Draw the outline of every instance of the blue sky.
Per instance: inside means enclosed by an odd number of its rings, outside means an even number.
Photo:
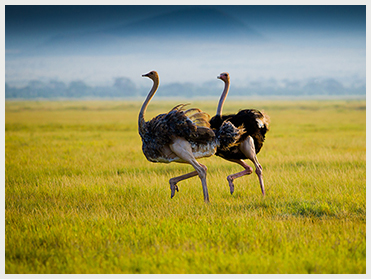
[[[30,34],[39,36],[42,35],[53,35],[54,33],[71,32],[94,29],[99,29],[122,24],[130,23],[163,14],[169,13],[188,7],[184,6],[152,6],[147,5],[131,6],[127,5],[117,6],[86,6],[82,5],[72,6],[56,6],[20,5],[14,6],[10,5],[6,7],[6,35],[11,37]],[[281,29],[328,29],[337,30],[335,29],[360,30],[365,31],[366,15],[365,11],[365,6],[354,6],[328,5],[320,6],[316,5],[310,6],[256,6],[240,5],[234,6],[213,6],[220,10],[224,11],[242,21],[255,27],[274,30]]]
[[[366,6],[204,6],[122,6],[5,6],[6,71],[5,76],[7,84],[22,85],[33,79],[47,80],[53,79],[68,82],[79,79],[93,85],[106,85],[111,83],[115,77],[123,76],[131,79],[137,84],[143,84],[140,75],[155,68],[159,73],[163,83],[179,82],[203,83],[212,80],[221,72],[228,71],[236,84],[243,85],[247,82],[258,80],[299,80],[311,78],[336,78],[346,84],[358,80],[366,80]]]

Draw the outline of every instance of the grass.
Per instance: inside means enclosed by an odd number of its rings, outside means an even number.
[[[264,146],[258,157],[263,167],[267,195],[263,199],[256,174],[235,180],[235,193],[230,195],[226,175],[242,170],[240,166],[215,157],[199,160],[208,166],[208,184],[210,203],[204,204],[200,179],[194,178],[179,183],[180,190],[171,200],[168,179],[193,170],[190,166],[179,164],[156,164],[147,162],[141,150],[141,141],[137,131],[137,117],[141,102],[107,101],[20,102],[6,101],[5,126],[5,187],[5,272],[9,273],[366,273],[366,118],[365,101],[282,101],[226,102],[225,113],[232,113],[241,108],[261,108],[270,115],[272,124]],[[171,109],[177,102],[160,102],[152,101],[147,112],[147,119]],[[199,101],[191,104],[211,114],[215,111],[216,102]]]

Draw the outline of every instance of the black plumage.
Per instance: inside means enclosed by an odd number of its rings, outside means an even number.
[[[246,109],[244,110],[240,110],[237,114],[221,115],[223,116],[217,115],[211,118],[210,123],[211,128],[216,131],[220,129],[220,127],[224,121],[229,121],[235,126],[240,128],[244,130],[236,144],[231,148],[226,148],[221,144],[217,149],[216,155],[226,159],[248,159],[238,148],[238,144],[242,142],[249,136],[253,137],[255,148],[256,154],[258,154],[262,147],[265,139],[265,134],[269,129],[267,125],[267,116],[258,110],[254,109]]]

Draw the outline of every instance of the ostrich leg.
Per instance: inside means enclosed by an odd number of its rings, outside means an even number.
[[[261,189],[263,196],[265,195],[264,182],[263,183],[262,171],[262,167],[258,161],[255,150],[255,147],[254,142],[251,136],[249,136],[241,143],[239,147],[242,153],[243,152],[244,153],[246,157],[254,163],[256,169],[255,171],[259,179],[259,181]]]
[[[171,192],[171,197],[172,199],[175,194],[175,190],[178,191],[179,191],[177,184],[177,183],[181,181],[198,175],[198,172],[196,171],[195,171],[176,177],[172,178],[169,180]],[[206,171],[207,171],[207,167],[201,164],[200,164],[205,170]]]
[[[173,142],[169,147],[175,154],[185,162],[191,164],[194,168],[201,180],[203,190],[204,200],[205,202],[209,202],[209,198],[206,180],[206,171],[202,166],[202,165],[197,162],[193,155],[191,146],[189,142],[182,138],[178,138],[173,141]],[[183,180],[187,178],[192,177],[194,173],[192,172],[183,176],[182,175]]]
[[[234,190],[234,185],[233,183],[234,179],[247,175],[251,174],[253,171],[253,169],[242,160],[241,159],[239,160],[235,159],[237,160],[230,160],[228,161],[234,162],[240,164],[243,168],[244,166],[245,170],[234,174],[229,175],[227,178],[229,185],[230,189],[230,193],[233,194]]]

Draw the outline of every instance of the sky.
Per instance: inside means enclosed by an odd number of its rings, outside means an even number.
[[[150,6],[146,5],[92,6],[38,6],[6,5],[5,10],[5,82],[13,86],[23,86],[31,80],[56,80],[67,82],[82,80],[91,86],[110,85],[116,77],[127,77],[140,86],[147,85],[140,76],[151,70],[157,70],[163,83],[183,82],[200,83],[215,81],[217,75],[225,71],[229,72],[234,83],[241,86],[253,81],[276,80],[298,80],[318,78],[334,78],[346,85],[356,82],[366,82],[366,6],[309,5],[295,6],[261,6],[257,5],[221,6],[210,5],[204,6]]]

